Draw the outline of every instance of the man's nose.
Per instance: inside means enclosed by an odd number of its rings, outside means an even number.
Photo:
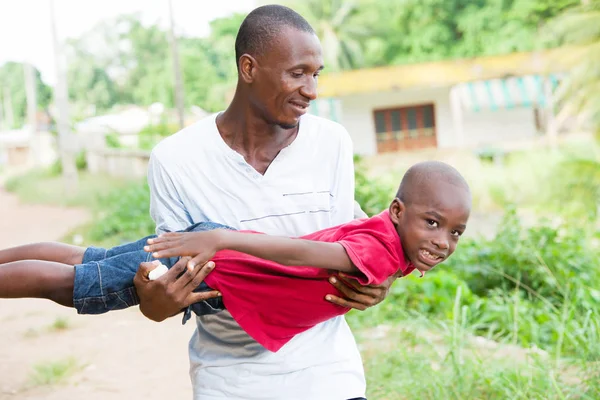
[[[311,101],[315,100],[317,97],[317,82],[315,77],[309,79],[307,83],[301,87],[300,93]]]

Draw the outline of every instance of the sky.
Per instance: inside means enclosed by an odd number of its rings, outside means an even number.
[[[30,62],[41,71],[43,81],[54,86],[55,73],[50,22],[50,0],[0,0],[0,66],[8,61]],[[102,20],[122,14],[141,12],[143,21],[148,22],[157,22],[163,26],[168,26],[168,0],[54,0],[58,37],[62,40],[73,37],[78,37]],[[256,0],[172,0],[177,35],[196,36],[208,35],[209,21],[236,12],[248,12],[255,7]]]

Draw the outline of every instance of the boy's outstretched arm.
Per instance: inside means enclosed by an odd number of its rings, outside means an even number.
[[[202,265],[211,259],[217,251],[227,249],[237,251],[288,266],[308,266],[353,274],[359,272],[341,244],[266,235],[262,234],[246,233],[220,229],[202,232],[165,233],[157,238],[149,240],[145,251],[153,252],[154,258],[162,258],[178,256],[193,256],[187,267],[192,268],[196,265]]]

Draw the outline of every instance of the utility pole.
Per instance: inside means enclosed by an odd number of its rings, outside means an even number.
[[[78,176],[75,161],[74,153],[75,141],[71,134],[68,105],[68,92],[66,78],[66,61],[57,34],[54,3],[54,0],[49,0],[50,8],[51,26],[56,73],[56,86],[54,92],[54,100],[57,111],[56,119],[59,138],[59,150],[62,166],[62,171],[65,188],[67,195],[74,193],[77,189],[78,183]]]
[[[178,114],[179,124],[182,130],[184,127],[185,110],[184,101],[184,91],[179,56],[177,42],[174,29],[174,18],[173,13],[172,0],[168,0],[169,14],[170,21],[169,38],[173,64],[174,80],[174,88],[175,102]]]
[[[0,102],[0,131],[4,130],[4,114],[3,109],[4,107],[2,102]],[[0,92],[0,96],[2,95]]]
[[[4,116],[7,130],[13,129],[14,125],[14,117],[12,101],[12,94],[10,89],[8,86],[4,86],[4,97],[3,95],[4,103]]]
[[[40,161],[40,142],[37,133],[38,130],[37,125],[37,78],[35,69],[31,63],[27,62],[23,63],[27,105],[27,117],[30,133],[30,141],[32,154],[34,165],[39,165]]]

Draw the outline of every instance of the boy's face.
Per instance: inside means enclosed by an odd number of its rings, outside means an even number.
[[[425,183],[419,189],[419,193],[411,197],[411,203],[405,204],[397,198],[390,205],[390,216],[395,225],[400,238],[406,258],[423,274],[450,256],[454,251],[461,235],[465,231],[471,208],[471,200],[469,191],[465,188],[441,181]]]

